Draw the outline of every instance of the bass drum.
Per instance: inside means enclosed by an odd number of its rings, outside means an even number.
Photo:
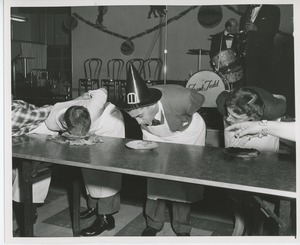
[[[205,101],[202,107],[217,107],[216,103],[216,99],[217,97],[222,91],[229,90],[230,88],[227,82],[224,83],[220,76],[214,72],[206,70],[204,70],[196,73],[189,79],[186,85],[187,88],[194,89],[205,97]]]

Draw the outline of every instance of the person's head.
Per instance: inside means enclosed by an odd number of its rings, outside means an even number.
[[[66,130],[72,135],[79,136],[83,136],[87,135],[90,129],[91,124],[91,120],[89,112],[86,107],[80,106],[70,106],[64,114],[64,120],[66,124]]]
[[[231,124],[239,122],[261,120],[263,116],[264,104],[261,98],[254,90],[247,88],[238,88],[240,89],[235,89],[231,91],[230,95],[225,102],[227,110],[227,115],[225,119],[228,124]]]
[[[238,31],[238,25],[239,27],[237,20],[233,18],[229,19],[225,24],[225,29],[226,29],[228,33],[232,34],[236,34]]]
[[[158,111],[158,104],[156,103],[154,104],[149,106],[137,108],[138,109],[134,109],[127,111],[128,114],[138,122],[138,124],[143,125],[147,125],[151,124],[151,123]]]

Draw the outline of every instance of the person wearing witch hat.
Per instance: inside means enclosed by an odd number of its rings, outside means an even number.
[[[145,82],[132,65],[129,68],[127,76],[126,93],[124,101],[119,102],[117,106],[128,113],[132,117],[141,125],[144,140],[148,140],[162,142],[198,145],[204,146],[205,142],[206,124],[198,112],[204,102],[204,96],[198,93],[194,90],[177,85],[167,85],[155,86],[148,88]],[[182,183],[165,180],[154,179],[148,178],[147,185],[146,220],[147,226],[141,236],[155,236],[163,227],[165,220],[165,210],[167,201],[171,201],[172,205],[172,227],[177,236],[189,236],[191,231],[190,218],[190,213],[191,203],[202,199],[203,195],[203,186],[195,185],[187,183]],[[187,163],[182,162],[183,165]]]

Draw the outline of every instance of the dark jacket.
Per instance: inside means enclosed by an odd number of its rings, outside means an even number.
[[[210,57],[211,59],[217,54],[221,51],[225,50],[227,49],[225,36],[223,32],[225,31],[218,33],[212,36],[211,44],[210,49]],[[234,36],[233,40],[232,45],[230,49],[231,49],[237,53],[237,40]],[[222,44],[221,42],[222,40]]]
[[[273,40],[275,35],[278,31],[280,22],[280,10],[278,6],[272,5],[262,5],[262,6],[256,18],[254,23],[257,27],[257,31],[249,31],[248,36],[247,43],[249,48],[253,48],[258,47],[270,49],[273,47]],[[250,6],[248,6],[247,10],[240,20],[240,29],[243,30],[245,26],[247,16],[249,16]]]

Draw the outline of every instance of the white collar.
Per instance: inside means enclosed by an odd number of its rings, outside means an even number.
[[[157,105],[158,103],[158,112],[155,114],[154,119],[156,119],[160,121],[161,121],[162,117],[163,113],[164,114],[162,105],[160,101],[158,101]]]

